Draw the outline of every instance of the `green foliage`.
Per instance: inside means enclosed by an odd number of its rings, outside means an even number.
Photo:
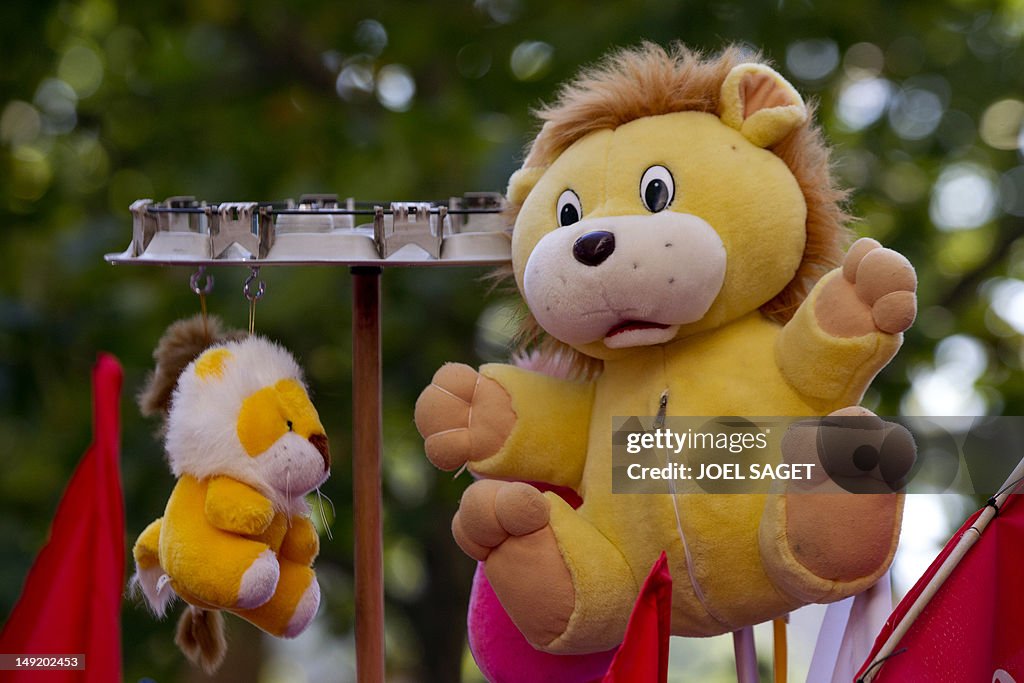
[[[1021,165],[1024,7],[1013,0],[866,0],[856,3],[646,0],[633,3],[520,0],[381,2],[190,0],[186,2],[41,1],[0,4],[0,36],[6,49],[0,76],[0,309],[0,526],[0,613],[8,614],[71,470],[89,440],[88,372],[97,350],[113,351],[126,366],[123,467],[130,539],[160,512],[172,484],[152,424],[141,419],[131,400],[151,364],[150,351],[166,325],[199,309],[184,270],[108,266],[101,256],[124,248],[130,238],[127,205],[136,198],[191,194],[210,200],[273,200],[316,191],[379,200],[445,197],[469,190],[502,190],[534,126],[528,111],[554,94],[557,84],[617,45],[678,40],[713,52],[729,41],[758,47],[819,104],[819,114],[837,148],[837,173],[852,190],[856,229],[908,254],[921,275],[921,315],[900,355],[867,398],[883,415],[909,409],[1019,414],[1024,407],[1021,365],[1024,169]],[[478,361],[495,351],[493,329],[478,342],[476,323],[486,306],[499,302],[474,269],[389,270],[384,277],[385,489],[390,673],[398,680],[451,681],[460,677],[467,589],[473,565],[451,544],[447,526],[463,484],[426,466],[411,418],[414,399],[443,360]],[[325,584],[327,629],[339,639],[352,631],[350,290],[344,269],[263,269],[268,293],[257,309],[257,328],[294,350],[305,364],[338,464],[324,491],[334,502],[333,541],[326,541],[319,565]],[[171,643],[171,629],[129,602],[124,609],[126,679],[168,679],[185,670]],[[210,309],[238,327],[246,323],[241,271],[218,269]]]

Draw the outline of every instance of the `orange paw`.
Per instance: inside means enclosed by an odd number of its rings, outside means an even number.
[[[816,302],[815,313],[821,327],[830,334],[840,337],[853,337],[878,332],[897,334],[909,328],[916,316],[916,273],[907,259],[897,252],[884,248],[872,238],[861,238],[853,244],[847,254],[841,267],[841,275],[827,281]]]
[[[427,457],[436,466],[444,470],[455,470],[470,461],[480,461],[497,453],[506,441],[516,421],[509,394],[498,382],[483,376],[465,364],[447,363],[436,372],[431,383],[418,398],[415,409],[415,424],[424,438]]]
[[[464,494],[452,524],[453,535],[461,548],[474,559],[484,562],[485,572],[501,603],[517,627],[535,647],[542,648],[553,642],[565,632],[575,606],[575,591],[572,579],[563,559],[552,527],[550,501],[535,488],[525,483],[481,480],[471,485]]]
[[[802,483],[791,482],[786,495],[786,537],[793,557],[816,577],[839,582],[853,582],[877,575],[890,562],[899,534],[901,498],[891,493],[900,490],[915,461],[916,449],[912,436],[902,425],[885,422],[864,408],[853,407],[836,411],[824,419],[797,423],[787,432],[782,445],[784,458],[789,462],[814,464],[815,476],[811,481]]]
[[[546,526],[550,519],[550,503],[537,489],[525,483],[482,480],[474,483],[463,494],[459,510],[453,519],[452,530],[456,541],[467,554],[478,560],[485,560],[493,550],[511,537],[525,536]]]
[[[835,411],[825,418],[798,422],[789,429],[782,442],[783,456],[786,462],[812,465],[812,478],[805,482],[791,482],[791,486],[806,492],[829,493],[883,494],[901,491],[916,460],[916,445],[910,432],[901,425],[886,422],[867,409],[855,406]]]

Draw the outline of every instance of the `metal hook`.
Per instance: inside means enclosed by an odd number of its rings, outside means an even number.
[[[246,280],[243,289],[244,294],[249,303],[249,315],[248,326],[250,335],[254,335],[256,303],[264,295],[265,289],[265,283],[259,277],[260,268],[255,266],[251,268],[250,276]],[[253,287],[255,283],[255,292]]]
[[[212,275],[206,275],[206,266],[198,266],[197,270],[190,276],[189,284],[192,292],[199,296],[208,295],[212,292],[214,285],[214,279]],[[205,275],[205,280],[202,287],[199,286],[199,282]]]
[[[260,267],[252,267],[250,276],[246,279],[243,290],[246,299],[252,302],[259,300],[265,294],[265,282],[259,279]],[[254,283],[256,287],[254,292],[253,288]]]
[[[203,326],[205,337],[209,340],[209,330],[208,315],[206,297],[212,292],[214,285],[214,278],[210,275],[206,275],[206,270],[205,266],[198,266],[196,271],[190,277],[189,284],[191,291],[199,296]],[[200,286],[199,281],[205,276],[204,284]]]

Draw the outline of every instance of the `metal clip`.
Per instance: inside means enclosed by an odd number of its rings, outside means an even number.
[[[131,251],[133,257],[141,257],[158,230],[158,223],[157,216],[149,212],[149,208],[153,203],[153,199],[139,199],[130,204],[130,211],[133,217],[133,231]]]
[[[307,193],[300,196],[298,203],[301,208],[306,207],[319,209],[320,208],[338,208],[338,194],[312,193]]]
[[[354,228],[353,216],[336,213],[340,208],[338,197],[334,194],[302,194],[297,203],[288,199],[287,213],[278,213],[275,222],[275,230],[278,235],[296,233],[329,233],[338,228]],[[353,200],[346,200],[346,208],[352,210],[354,206]]]
[[[387,258],[409,244],[417,245],[433,258],[439,258],[443,236],[441,228],[446,210],[442,208],[436,209],[428,202],[396,202],[391,204],[391,216],[390,225],[383,220],[379,232],[375,215],[375,231],[382,258]]]
[[[212,238],[212,258],[221,258],[236,244],[244,253],[230,256],[238,258],[264,258],[273,243],[273,222],[271,216],[255,202],[240,202],[236,203],[223,203],[216,207],[207,208],[207,212],[210,222],[210,231]]]
[[[304,219],[305,231],[314,232],[330,232],[338,227],[352,227],[351,216],[342,216],[329,213],[318,214],[319,210],[335,210],[339,208],[338,198],[336,194],[302,194],[299,199],[298,205],[300,209],[306,209],[311,211],[312,215],[308,217],[299,217]]]
[[[161,212],[159,216],[160,231],[203,234],[208,232],[207,226],[204,225],[202,214],[188,212],[184,213],[172,212]],[[181,195],[167,198],[163,204],[164,207],[171,209],[197,209],[206,206],[205,202],[197,201],[195,197],[190,195]]]
[[[500,193],[492,192],[467,192],[461,197],[450,197],[449,204],[452,210],[449,224],[446,228],[446,235],[468,232],[502,232],[510,227],[506,225],[507,219],[501,212],[505,209],[506,205],[504,198]]]

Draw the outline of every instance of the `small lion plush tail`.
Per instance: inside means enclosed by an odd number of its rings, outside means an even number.
[[[153,354],[156,365],[148,377],[138,399],[142,414],[146,416],[166,416],[174,389],[181,374],[188,365],[206,349],[218,343],[240,339],[246,336],[240,331],[226,328],[217,316],[209,316],[205,320],[201,314],[177,321],[166,330]]]
[[[178,621],[175,643],[191,662],[200,667],[208,674],[214,674],[223,662],[227,648],[224,632],[224,622],[222,614],[216,610],[208,610],[188,605]]]
[[[212,674],[219,668],[226,654],[226,643],[223,617],[218,610],[207,610],[187,604],[178,622],[175,643],[192,663],[201,667],[208,674]],[[168,605],[176,596],[157,561],[152,542],[158,539],[160,520],[156,520],[141,536],[135,547],[137,571],[132,580],[132,587],[141,590],[150,607],[157,616],[163,616]]]

